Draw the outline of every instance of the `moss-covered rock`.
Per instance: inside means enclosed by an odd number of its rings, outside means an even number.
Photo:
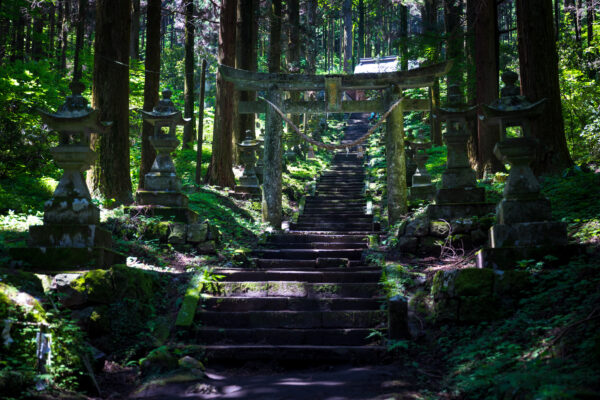
[[[493,294],[494,274],[493,270],[487,269],[468,268],[457,270],[454,276],[454,296],[489,296]]]
[[[178,366],[178,360],[174,357],[166,346],[162,346],[153,350],[145,357],[139,361],[142,373],[146,376],[162,373],[176,369]]]
[[[436,237],[443,238],[444,238],[449,234],[450,230],[450,225],[445,221],[439,220],[435,220],[437,221],[432,221],[431,220],[429,229],[431,235]]]
[[[0,282],[7,283],[16,288],[20,291],[28,293],[33,296],[40,297],[44,295],[44,289],[41,281],[39,277],[33,273],[17,269],[0,268]]]
[[[106,304],[110,304],[115,298],[110,274],[108,270],[99,270],[92,270],[87,272],[80,277],[71,282],[71,288],[80,293],[85,295],[88,302]]]
[[[16,288],[10,285],[0,282],[0,316],[5,318],[14,313],[18,314],[19,320],[24,321],[41,322],[45,323],[47,322],[45,310],[39,300],[27,293],[20,291]]]

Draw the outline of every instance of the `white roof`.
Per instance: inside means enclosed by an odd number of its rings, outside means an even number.
[[[384,56],[386,57],[372,58],[361,58],[359,64],[355,66],[354,72],[355,74],[366,73],[375,73],[394,72],[400,70],[399,59],[397,56]],[[409,69],[418,68],[419,64],[414,60],[409,60]]]

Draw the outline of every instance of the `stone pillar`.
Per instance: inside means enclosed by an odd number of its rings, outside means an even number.
[[[260,189],[258,180],[255,169],[256,158],[255,153],[256,149],[258,148],[259,142],[253,138],[252,132],[248,130],[244,139],[242,142],[238,144],[240,151],[240,160],[244,169],[243,174],[239,180],[239,184],[235,186],[235,194],[246,195],[253,197],[260,197]]]
[[[404,146],[404,126],[403,124],[404,112],[402,101],[389,115],[386,122],[386,152],[387,174],[387,200],[389,223],[391,225],[399,221],[402,215],[407,213],[406,164]],[[391,88],[386,91],[386,102],[389,107],[398,96],[394,94]]]
[[[262,209],[263,221],[268,222],[274,229],[280,229],[282,221],[282,117],[270,106],[267,106],[266,117],[266,126],[264,142],[264,164],[262,192]],[[278,107],[281,105],[281,92],[275,89],[270,89],[267,94],[267,99]]]
[[[257,177],[260,185],[263,183],[264,165],[264,127],[261,131],[261,135],[256,139],[258,143],[258,147],[257,151],[258,155],[258,159],[256,164],[255,171]]]
[[[417,165],[416,173],[412,177],[412,184],[409,193],[409,200],[414,201],[423,200],[430,201],[433,199],[436,190],[431,181],[431,177],[426,168],[426,163],[429,157],[425,150],[426,148],[430,147],[430,143],[425,142],[423,136],[409,143],[414,152],[414,160]]]

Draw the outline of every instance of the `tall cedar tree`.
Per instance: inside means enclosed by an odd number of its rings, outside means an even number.
[[[287,4],[288,18],[288,43],[287,60],[288,62],[287,69],[289,73],[300,73],[300,15],[299,0],[289,0],[285,3]],[[292,128],[288,126],[288,131],[291,136],[288,145],[297,148],[301,144],[301,139],[296,134],[292,132]],[[300,101],[300,92],[290,92],[290,101]],[[295,114],[291,116],[291,119],[297,127],[300,122],[300,115]]]
[[[92,98],[93,106],[100,110],[100,118],[104,121],[113,121],[112,126],[94,140],[98,158],[89,176],[90,186],[94,192],[99,193],[106,199],[114,199],[120,204],[127,204],[132,201],[130,172],[129,125],[129,71],[130,5],[128,1],[96,0],[96,27]]]
[[[161,47],[161,0],[148,0],[147,7],[147,22],[146,33],[145,64],[144,99],[143,110],[150,111],[156,106],[159,100],[159,90]],[[155,151],[149,141],[149,137],[153,135],[153,126],[144,121],[142,128],[141,158],[138,188],[144,189],[144,177],[150,170],[156,155]]]
[[[539,140],[540,146],[533,167],[535,174],[549,174],[558,173],[572,164],[565,138],[558,72],[558,57],[554,37],[552,15],[552,0],[540,0],[533,4],[529,1],[517,0],[516,5],[522,94],[532,101],[536,101],[545,98],[546,104],[542,116],[533,121],[531,128],[533,136]]]
[[[206,178],[208,183],[224,187],[233,187],[235,183],[232,167],[232,150],[233,122],[232,118],[233,110],[233,95],[234,87],[232,83],[226,82],[219,72],[217,73],[216,94],[216,104],[214,120],[212,154]],[[219,43],[218,60],[220,64],[235,67],[235,60],[236,18],[237,0],[222,0],[219,29]]]
[[[185,52],[184,63],[185,67],[184,92],[184,117],[192,119],[189,123],[183,127],[183,149],[191,149],[195,136],[194,101],[194,68],[195,64],[194,49],[194,34],[195,30],[194,21],[194,4],[193,0],[186,0],[185,9]]]
[[[437,43],[439,34],[438,29],[438,12],[439,0],[425,0],[423,11],[422,27],[424,32],[429,36],[431,43]],[[441,126],[439,118],[430,118],[431,133],[431,137],[433,144],[438,145],[442,144]],[[434,112],[440,105],[440,90],[439,79],[435,78],[434,85],[430,87],[429,93],[431,101],[431,107]],[[438,48],[434,52],[428,63],[429,64],[437,62],[441,49],[438,44]]]
[[[447,39],[447,59],[453,59],[454,63],[453,67],[447,77],[448,95],[454,94],[462,90],[463,62],[462,58],[464,51],[464,45],[463,30],[461,22],[463,6],[463,0],[444,0],[444,15]]]
[[[497,34],[497,9],[495,1],[480,2],[476,2],[474,27],[475,47],[475,64],[477,85],[476,90],[476,104],[488,104],[497,99],[499,94],[498,79],[499,68],[498,61],[499,44]],[[478,119],[478,161],[477,169],[478,175],[482,176],[484,170],[488,169],[492,172],[498,172],[504,169],[502,164],[492,152],[500,137],[498,125],[490,125],[487,121]]]

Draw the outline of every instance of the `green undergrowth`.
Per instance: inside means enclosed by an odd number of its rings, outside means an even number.
[[[600,397],[600,333],[600,265],[583,260],[575,260],[568,265],[554,270],[543,270],[532,277],[533,284],[525,297],[520,302],[518,310],[510,317],[500,321],[472,326],[443,326],[435,335],[435,346],[438,357],[443,357],[447,369],[443,381],[448,393],[454,398],[501,399],[590,399]]]

